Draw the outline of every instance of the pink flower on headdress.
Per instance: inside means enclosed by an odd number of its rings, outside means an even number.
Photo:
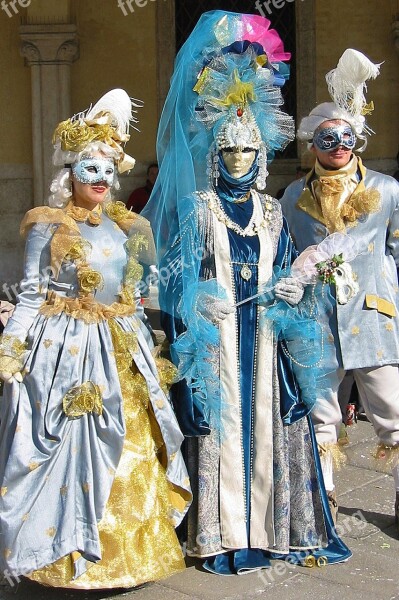
[[[291,53],[284,51],[283,43],[277,31],[273,29],[269,29],[271,22],[267,19],[258,15],[242,15],[242,21],[243,25],[242,40],[247,40],[251,42],[257,42],[262,45],[266,52],[269,62],[271,63],[287,61],[291,58]]]

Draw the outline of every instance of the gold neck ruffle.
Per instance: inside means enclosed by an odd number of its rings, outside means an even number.
[[[378,211],[380,206],[380,193],[374,188],[366,189],[364,183],[366,171],[360,158],[355,156],[344,168],[337,171],[327,171],[318,163],[306,179],[306,186],[297,202],[297,207],[324,224],[330,233],[338,231],[345,231],[347,226],[355,226],[360,216]],[[358,170],[361,177],[357,184],[355,177]]]
[[[54,274],[58,275],[63,261],[81,235],[77,222],[88,222],[95,226],[101,224],[101,217],[103,209],[111,220],[112,220],[127,234],[130,228],[137,217],[138,216],[125,208],[124,202],[111,202],[104,205],[104,210],[99,204],[92,210],[76,206],[72,199],[65,208],[61,209],[45,206],[37,207],[27,212],[21,223],[20,232],[23,237],[26,237],[31,227],[38,223],[53,225],[55,226],[55,230],[51,240],[51,266]]]
[[[141,250],[148,247],[148,241],[145,233],[136,233],[129,238],[126,247],[128,258],[123,285],[120,294],[120,302],[115,302],[109,306],[103,305],[95,301],[92,295],[93,290],[101,286],[102,282],[101,274],[91,269],[86,260],[86,246],[90,244],[82,238],[77,222],[89,222],[96,226],[100,223],[103,210],[120,228],[128,233],[136,219],[140,220],[139,216],[127,210],[123,202],[114,202],[106,204],[103,209],[99,204],[91,211],[81,207],[76,207],[72,201],[63,209],[58,209],[47,207],[37,207],[26,214],[21,225],[21,234],[26,235],[30,228],[37,223],[43,223],[55,227],[50,242],[51,267],[53,276],[57,278],[64,260],[73,260],[76,265],[80,293],[79,298],[64,298],[51,292],[41,310],[42,314],[49,316],[63,312],[87,322],[95,322],[115,316],[126,316],[135,313],[135,300],[131,292],[142,276],[143,268],[138,261],[138,256]],[[148,223],[143,217],[142,222]]]
[[[73,219],[78,222],[88,222],[92,225],[99,225],[101,222],[102,208],[100,204],[98,204],[91,210],[87,209],[83,207],[79,207],[75,205],[74,201],[70,201],[67,206],[65,210],[66,214]]]

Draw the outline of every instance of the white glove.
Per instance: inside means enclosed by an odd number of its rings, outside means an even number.
[[[301,300],[303,296],[304,292],[304,287],[300,281],[290,277],[279,279],[274,288],[275,297],[281,300],[285,301],[291,305],[297,305]]]
[[[0,379],[7,383],[11,383],[14,378],[17,382],[21,383],[23,379],[22,375],[20,371],[13,373],[5,371],[0,371]]]
[[[224,320],[227,316],[235,311],[235,307],[225,300],[203,293],[198,298],[196,307],[203,317],[212,322],[217,323]]]

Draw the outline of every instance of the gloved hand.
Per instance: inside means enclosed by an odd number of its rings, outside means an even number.
[[[300,281],[290,277],[285,278],[281,278],[276,284],[274,288],[275,297],[288,303],[293,306],[298,304],[301,300],[303,296],[304,292],[304,287]]]
[[[20,371],[21,367],[21,363],[13,357],[4,355],[2,357],[0,354],[0,379],[10,384],[14,379],[21,384],[23,377]]]
[[[13,373],[5,371],[0,371],[0,379],[4,381],[4,382],[11,383],[14,378],[17,382],[21,383],[23,379],[23,377],[20,371]]]
[[[12,335],[3,334],[0,338],[0,379],[6,382],[11,382],[14,380],[20,383],[23,379],[21,371],[25,361],[27,343]]]
[[[197,302],[196,307],[203,317],[212,322],[217,323],[224,320],[229,314],[235,312],[235,307],[226,301],[208,294],[203,293],[199,295]]]

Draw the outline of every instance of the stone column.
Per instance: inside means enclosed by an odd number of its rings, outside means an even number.
[[[51,140],[53,131],[58,122],[70,117],[70,65],[78,58],[79,52],[76,26],[69,24],[22,25],[19,30],[21,41],[21,53],[25,60],[26,65],[31,68],[33,158],[33,178],[34,206],[43,205],[48,195],[53,170],[52,165],[52,147]]]

